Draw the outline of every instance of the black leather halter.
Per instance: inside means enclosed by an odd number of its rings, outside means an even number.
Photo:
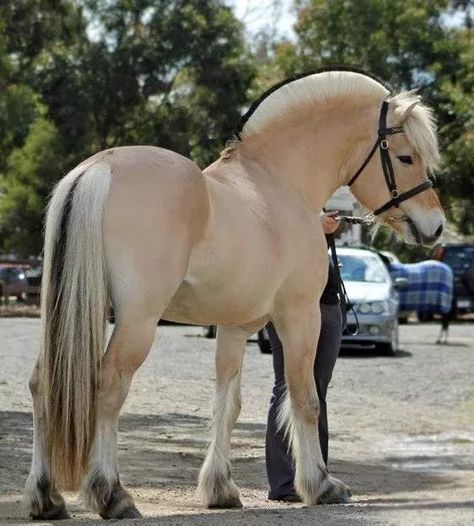
[[[393,168],[390,157],[387,139],[387,136],[397,133],[404,133],[403,127],[395,127],[387,128],[386,124],[389,102],[385,100],[382,104],[379,121],[378,137],[373,147],[365,160],[355,174],[349,181],[348,186],[353,184],[363,171],[375,153],[378,147],[380,154],[381,162],[383,171],[388,189],[392,198],[382,206],[373,212],[374,215],[378,215],[393,207],[398,207],[400,203],[432,187],[432,182],[428,180],[405,192],[399,193],[396,183]]]

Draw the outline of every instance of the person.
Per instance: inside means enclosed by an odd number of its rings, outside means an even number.
[[[285,436],[284,430],[278,429],[277,418],[279,406],[283,399],[286,388],[284,372],[284,361],[282,344],[272,324],[266,326],[272,350],[275,381],[269,409],[266,436],[266,463],[267,475],[270,489],[267,497],[271,500],[280,500],[288,502],[300,502],[294,487],[294,468],[291,454]],[[319,401],[319,439],[324,463],[328,464],[328,428],[326,398],[328,387],[339,351],[342,335],[342,318],[339,294],[338,275],[329,259],[328,281],[320,299],[321,317],[321,328],[314,368],[315,379]],[[321,221],[326,238],[334,234],[340,223],[337,217],[338,212],[322,213]]]

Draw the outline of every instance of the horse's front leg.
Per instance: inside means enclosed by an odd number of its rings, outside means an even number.
[[[295,488],[307,505],[326,503],[342,503],[348,501],[350,493],[346,485],[328,474],[321,452],[318,428],[319,405],[314,376],[314,366],[320,329],[320,308],[316,303],[295,308],[290,307],[291,302],[285,302],[284,307],[276,313],[274,322],[283,345],[285,374],[288,390],[279,412],[279,425],[286,429],[295,464]]]
[[[231,477],[230,457],[230,443],[231,433],[240,412],[241,405],[240,392],[240,380],[242,363],[246,341],[249,333],[240,328],[231,328],[219,326],[217,334],[216,374],[216,390],[211,441],[206,457],[199,476],[198,492],[204,505],[210,508],[231,508],[242,507],[238,490]]]

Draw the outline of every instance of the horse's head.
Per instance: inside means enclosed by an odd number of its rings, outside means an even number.
[[[372,210],[380,221],[387,224],[404,237],[406,242],[414,244],[433,244],[442,233],[445,222],[444,214],[437,196],[431,187],[427,172],[435,169],[439,161],[439,156],[434,119],[431,110],[421,103],[420,97],[412,92],[406,92],[395,96],[384,102],[380,110],[377,141],[361,166],[351,179],[349,183],[354,194],[362,204]]]

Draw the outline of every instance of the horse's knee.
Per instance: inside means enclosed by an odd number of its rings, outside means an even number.
[[[288,393],[291,403],[291,409],[294,413],[297,416],[310,425],[314,425],[317,421],[319,413],[319,400],[317,394],[316,385],[311,370],[310,374],[305,374],[296,379],[290,376],[287,379]]]

